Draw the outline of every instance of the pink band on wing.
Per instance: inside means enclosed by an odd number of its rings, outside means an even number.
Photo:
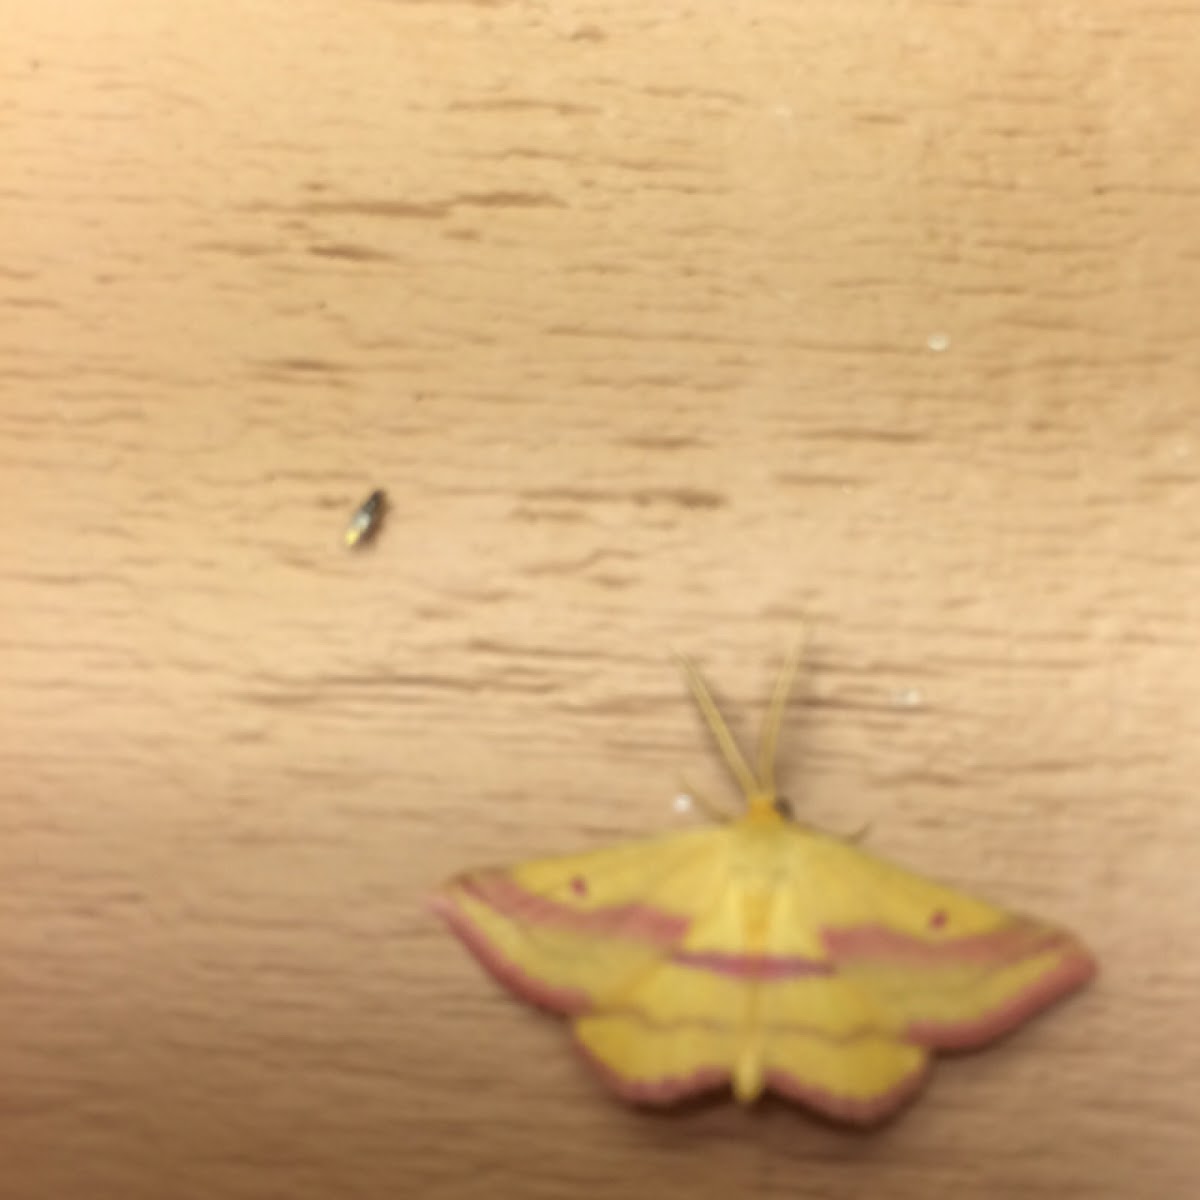
[[[484,967],[501,983],[533,1003],[552,1011],[568,1014],[576,1014],[588,1011],[591,1007],[591,997],[581,989],[552,986],[528,974],[516,963],[504,955],[474,924],[460,909],[451,897],[437,894],[429,902],[430,908],[447,922],[451,929]]]
[[[650,1078],[634,1078],[622,1074],[599,1057],[577,1037],[574,1044],[582,1057],[612,1091],[628,1102],[645,1106],[668,1106],[687,1096],[701,1094],[725,1086],[729,1079],[729,1070],[725,1067],[704,1065],[685,1075]]]
[[[526,923],[587,935],[605,935],[667,947],[674,946],[686,935],[691,923],[688,918],[641,904],[586,907],[556,900],[526,890],[509,876],[500,872],[484,872],[459,878],[453,885],[464,894],[504,915]]]
[[[778,956],[755,954],[740,954],[715,951],[677,951],[670,957],[672,963],[739,979],[769,981],[834,974],[835,969],[830,962],[801,956]]]
[[[904,1106],[922,1088],[928,1077],[930,1064],[926,1061],[883,1093],[870,1097],[856,1097],[838,1094],[808,1083],[781,1069],[767,1070],[766,1083],[771,1090],[790,1099],[809,1106],[835,1120],[862,1126],[878,1124]]]
[[[985,933],[958,937],[939,937],[930,934],[910,935],[877,924],[824,930],[821,938],[837,966],[855,963],[892,963],[905,966],[927,966],[973,964],[994,965],[1014,961],[1057,950],[1072,950],[1076,944],[1069,936],[1051,928],[1025,923],[1013,923]]]
[[[1084,952],[1075,952],[1068,955],[1049,973],[1039,978],[999,1007],[978,1017],[956,1022],[918,1021],[911,1023],[906,1032],[906,1039],[919,1045],[944,1050],[966,1050],[982,1046],[1015,1028],[1040,1011],[1084,984],[1094,976],[1097,964]]]

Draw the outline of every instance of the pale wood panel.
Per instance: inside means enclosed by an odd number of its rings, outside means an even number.
[[[949,3],[483,3],[0,3],[0,574],[0,1102],[0,1194],[16,1198],[625,1196],[1188,1197],[1196,1168],[1200,911],[1200,341],[1200,162],[1193,153],[1200,16],[1181,6]],[[878,1136],[846,1136],[779,1105],[651,1118],[615,1106],[580,1069],[555,1023],[508,1002],[422,912],[421,896],[460,866],[671,828],[681,771],[717,786],[668,650],[695,653],[748,727],[801,617],[817,639],[787,748],[788,789],[811,819],[846,830],[868,820],[875,850],[1079,928],[1102,956],[1097,987],[988,1055],[945,1065],[920,1105]],[[359,557],[340,550],[342,522],[375,484],[393,499],[383,537]]]

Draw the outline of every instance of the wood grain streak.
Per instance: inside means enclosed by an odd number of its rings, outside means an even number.
[[[1189,1199],[1200,1171],[1200,1046],[1191,1030],[1200,987],[1200,362],[1200,161],[1194,153],[1200,11],[1106,0],[1018,5],[931,0],[892,4],[445,0],[0,3],[0,871],[0,1198],[86,1200],[706,1196]],[[846,1135],[771,1102],[750,1115],[724,1105],[650,1118],[611,1103],[569,1053],[561,1028],[503,998],[423,912],[423,896],[455,869],[675,828],[683,774],[714,796],[724,785],[669,657],[677,649],[699,659],[746,737],[801,620],[815,638],[780,765],[788,797],[807,820],[845,832],[868,823],[870,847],[954,884],[1070,924],[1097,949],[1104,973],[1091,991],[988,1055],[947,1063],[919,1107],[875,1138]],[[355,555],[340,544],[348,516],[374,486],[390,497],[381,536]]]

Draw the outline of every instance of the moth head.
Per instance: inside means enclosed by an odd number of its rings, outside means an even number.
[[[744,813],[739,819],[760,825],[774,825],[781,821],[790,822],[794,820],[791,804],[785,797],[779,796],[770,791],[760,788],[747,797]]]

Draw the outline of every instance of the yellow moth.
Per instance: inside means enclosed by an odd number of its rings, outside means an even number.
[[[1068,931],[955,891],[870,855],[848,842],[793,821],[775,792],[774,759],[782,716],[798,663],[798,649],[782,671],[765,721],[756,773],[750,769],[698,672],[685,663],[690,689],[746,800],[742,814],[724,824],[637,841],[598,851],[468,872],[446,883],[432,905],[490,973],[519,996],[569,1018],[577,1046],[617,1094],[635,1103],[661,1105],[729,1085],[738,1101],[751,1102],[769,1089],[833,1118],[864,1125],[880,1122],[907,1102],[924,1082],[934,1051],[974,1049],[992,1041],[1092,978],[1097,966],[1087,949]]]

